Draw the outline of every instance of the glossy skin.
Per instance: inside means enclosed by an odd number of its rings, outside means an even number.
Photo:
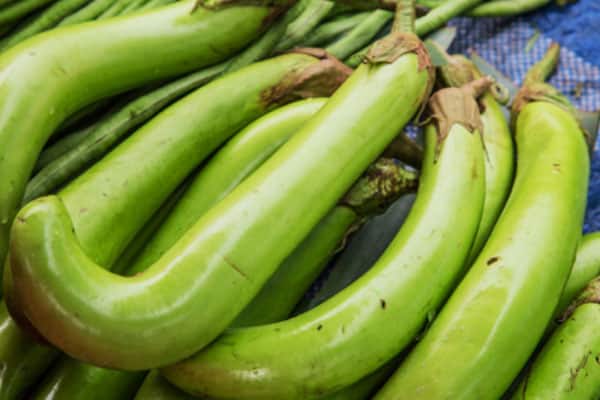
[[[517,375],[535,348],[552,316],[569,273],[581,234],[589,174],[589,159],[584,138],[575,119],[566,111],[550,103],[536,102],[525,106],[517,119],[516,132],[518,167],[512,193],[485,247],[465,278],[454,292],[429,330],[400,368],[376,396],[377,400],[426,398],[431,400],[442,399],[498,399]]]
[[[410,54],[389,65],[359,68],[312,120],[249,178],[202,218],[158,261],[143,274],[127,278],[107,273],[78,244],[86,239],[74,235],[71,215],[81,215],[81,208],[77,207],[70,213],[59,197],[47,197],[34,202],[22,210],[11,234],[11,257],[16,297],[20,298],[24,313],[40,332],[54,344],[77,358],[103,366],[126,369],[147,369],[168,364],[189,356],[210,342],[228,326],[282,262],[329,210],[415,113],[426,91],[429,74],[424,70],[418,71],[417,56]],[[87,229],[112,236],[124,217],[137,212],[139,200],[150,196],[143,192],[123,214],[113,202],[105,212],[97,210],[86,224]],[[225,98],[229,112],[212,113],[228,120],[245,107],[231,105],[231,98]],[[153,182],[160,182],[175,171],[165,168]],[[391,107],[399,112],[382,114],[381,110]],[[76,196],[78,206],[83,204],[84,193]],[[106,246],[96,240],[94,252]],[[90,191],[99,192],[98,185],[88,185]]]
[[[500,106],[490,93],[486,93],[480,100],[483,107],[481,118],[483,125],[483,136],[486,152],[485,164],[486,188],[486,193],[484,207],[479,229],[467,263],[467,268],[473,263],[487,240],[504,206],[512,185],[515,161],[512,135],[505,117]]]
[[[145,379],[144,382],[135,396],[133,400],[188,400],[199,399],[186,393],[185,393],[173,386],[161,376],[157,369],[149,373]]]
[[[147,243],[129,270],[129,275],[142,272],[154,263],[203,215],[228,194],[261,165],[294,134],[325,104],[326,99],[307,99],[281,108],[266,115],[243,129],[212,157],[206,166],[199,172],[160,228]]]
[[[276,85],[291,71],[300,71],[320,63],[313,57],[301,54],[290,54],[252,65],[245,69],[232,73],[197,90],[166,109],[62,190],[59,195],[67,210],[74,226],[78,241],[88,257],[102,265],[111,265],[135,234],[185,178],[208,156],[219,146],[245,126],[278,105],[264,103],[263,93]]]
[[[190,393],[217,399],[313,399],[338,391],[366,376],[391,359],[410,343],[426,321],[429,313],[434,310],[447,295],[464,263],[478,226],[484,199],[484,172],[483,149],[479,135],[471,133],[459,125],[454,125],[448,137],[441,145],[441,152],[434,163],[438,132],[432,126],[427,129],[427,150],[417,200],[407,220],[396,237],[375,265],[366,274],[335,296],[310,311],[283,322],[264,326],[232,330],[194,357],[163,369],[163,374],[169,381]]]
[[[22,332],[9,316],[3,301],[0,305],[0,399],[9,400],[21,398],[27,388],[33,385],[36,381],[50,365],[56,356],[56,349],[40,345]]]
[[[177,200],[175,208],[170,211],[166,220],[161,222],[158,231],[145,241],[145,251],[135,257],[126,273],[132,275],[142,272],[155,261],[205,212],[233,189],[259,166],[325,104],[326,99],[307,99],[290,104],[268,114],[246,127],[217,152],[200,172],[185,192]],[[69,359],[58,364],[35,394],[35,399],[52,399],[87,400],[92,394],[112,399],[132,397],[145,374],[103,369]],[[303,286],[287,280],[301,280],[302,274],[310,274],[310,263],[306,268],[302,268],[309,260],[300,257],[293,265],[298,268],[292,271],[286,270],[283,282],[271,283],[272,291],[262,290],[259,296],[264,299],[271,299],[275,296],[298,298],[302,295],[312,280]],[[266,319],[282,314],[285,318],[297,302],[288,303],[279,300],[254,307],[255,313]],[[347,230],[345,230],[335,237],[319,235],[319,244],[333,242],[331,246],[335,248]],[[345,223],[333,217],[331,225]],[[353,216],[352,221],[357,217],[351,211],[346,209]],[[247,316],[253,312],[241,313]],[[174,395],[179,391],[172,389]],[[279,272],[273,277],[281,276]]]
[[[277,83],[290,70],[314,65],[319,61],[304,55],[289,55],[267,62],[257,64],[243,71],[231,74],[200,89],[168,109],[140,130],[82,176],[63,190],[60,195],[66,205],[72,209],[88,211],[74,213],[72,219],[78,225],[77,236],[84,249],[96,250],[103,245],[108,251],[94,253],[102,267],[110,267],[124,247],[170,193],[197,164],[218,145],[240,128],[267,111],[261,100],[261,92]],[[24,357],[18,360],[18,365],[7,367],[11,370],[21,365],[27,365],[28,374],[39,375],[37,353],[32,358]],[[102,231],[104,218],[115,220]],[[155,168],[156,164],[172,168],[168,171]],[[12,338],[0,351],[11,349]],[[56,352],[50,352],[49,358],[56,357]],[[218,119],[215,115],[230,115]],[[10,318],[7,323],[16,328]],[[97,215],[102,219],[94,220],[93,215]],[[138,168],[130,168],[133,162]],[[235,118],[231,115],[235,109]]]
[[[358,223],[359,217],[352,209],[344,206],[337,206],[326,215],[304,241],[284,261],[278,269],[262,288],[258,294],[237,318],[234,322],[234,326],[239,327],[260,325],[283,320],[290,314],[314,281],[315,281],[333,256],[353,224]]]
[[[536,359],[530,371],[513,397],[514,400],[595,400],[600,398],[600,334],[600,304],[594,303],[586,303],[578,307],[570,318],[561,325],[551,338],[544,346],[542,351]]]
[[[267,111],[261,100],[262,91],[276,84],[291,69],[301,69],[318,63],[316,59],[303,55],[289,55],[267,62],[257,64],[243,71],[231,74],[193,93],[168,109],[140,130],[61,192],[60,197],[71,210],[80,211],[72,213],[72,220],[77,228],[77,238],[86,251],[95,256],[98,263],[103,267],[110,267],[135,234],[187,174],[207,155],[217,146],[239,129]],[[42,373],[41,366],[47,366],[58,353],[38,346],[22,333],[7,314],[1,321],[11,335],[4,338],[5,331],[0,331],[1,342],[0,355],[13,353],[14,349],[32,345],[32,350],[25,356],[18,358],[8,356],[7,373],[18,370],[25,371],[30,380],[23,378],[29,384]],[[6,377],[2,382],[2,387],[17,387]],[[160,164],[169,171],[154,167]],[[220,118],[215,114],[229,116]],[[235,118],[231,115],[235,109]],[[132,170],[131,165],[138,166]]]
[[[103,400],[107,399],[116,400],[128,400],[133,397],[145,376],[145,372],[126,372],[115,370],[109,370],[84,364],[70,358],[65,357],[47,374],[44,380],[33,395],[28,398],[32,400],[67,399]]]
[[[41,34],[16,46],[0,56],[0,110],[0,147],[2,151],[0,161],[0,261],[4,260],[6,254],[10,227],[21,201],[25,186],[38,156],[47,139],[68,116],[99,99],[154,81],[177,75],[221,60],[236,52],[259,34],[270,11],[264,7],[232,7],[218,12],[202,10],[189,14],[194,1],[188,0],[156,11],[130,17],[63,28]]]
[[[558,314],[562,313],[573,300],[586,286],[592,279],[600,274],[600,232],[584,235],[578,248],[575,262],[571,270],[569,278],[566,284],[558,306],[556,310]]]
[[[233,323],[233,326],[248,326],[277,321],[281,320],[288,316],[301,297],[327,262],[352,223],[357,222],[357,215],[346,207],[340,206],[331,211],[282,265]],[[160,375],[159,371],[155,370],[149,373],[136,395],[135,400],[180,400],[196,398],[184,392],[172,385]],[[361,394],[369,390],[369,386],[373,380],[381,379],[378,375],[356,388],[352,388],[341,392],[331,399],[345,399],[350,393],[358,399]]]

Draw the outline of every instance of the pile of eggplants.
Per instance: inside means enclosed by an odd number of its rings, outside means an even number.
[[[547,5],[548,1],[420,0],[0,0],[0,260],[4,263],[0,296],[0,400],[180,399],[275,400],[600,399],[600,234],[582,235],[593,136],[567,98],[546,82],[558,64],[561,49],[555,43],[527,74],[518,93],[511,97],[500,77],[483,74],[468,57],[446,53],[454,32],[442,26],[454,16],[513,16]]]

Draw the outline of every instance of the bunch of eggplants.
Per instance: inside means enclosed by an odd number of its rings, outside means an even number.
[[[567,99],[546,82],[559,60],[557,44],[529,72],[513,101],[509,122],[502,108],[507,99],[501,85],[462,55],[448,55],[442,45],[420,39],[460,13],[475,16],[512,15],[543,6],[548,1],[483,1],[257,0],[0,0],[0,259],[4,264],[0,310],[0,400],[9,399],[358,399],[598,399],[600,395],[600,237],[581,234],[588,186],[590,137]],[[419,138],[408,137],[404,130],[414,120]]]

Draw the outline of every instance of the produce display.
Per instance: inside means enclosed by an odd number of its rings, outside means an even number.
[[[205,399],[238,400],[440,400],[447,399],[600,400],[600,233],[582,234],[594,135],[587,124],[599,120],[600,115],[580,113],[548,80],[559,64],[560,47],[553,43],[527,74],[519,90],[476,55],[447,53],[456,31],[444,26],[453,17],[511,17],[546,6],[551,0],[0,0],[0,260],[3,264],[0,295],[0,400]]]

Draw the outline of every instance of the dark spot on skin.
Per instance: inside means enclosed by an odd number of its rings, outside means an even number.
[[[86,208],[81,208],[80,211],[81,215],[82,214],[88,211],[88,209]]]
[[[561,165],[558,163],[553,163],[552,166],[553,166],[553,170],[556,172],[560,173],[561,171]]]
[[[248,280],[248,276],[231,260],[226,256],[223,256],[223,259],[228,266],[229,266],[240,275],[246,279]]]
[[[471,176],[473,180],[476,180],[478,177],[477,165],[474,162],[472,165]]]
[[[385,300],[384,299],[380,299],[380,305],[382,309],[386,309],[386,305],[387,305]]]
[[[341,330],[342,334],[344,334],[346,329],[344,324],[343,326],[342,324]]]
[[[26,219],[23,217],[19,216],[18,218],[17,216],[17,221],[21,223],[26,223]]]
[[[496,256],[489,258],[486,263],[489,267],[500,260],[500,257]]]
[[[598,355],[596,355],[595,360],[597,364],[600,364],[600,354]]]
[[[318,332],[319,331],[322,330],[323,327],[320,323],[317,327]]]
[[[591,354],[588,351],[582,359],[579,364],[576,368],[571,368],[570,371],[570,376],[569,380],[570,382],[570,386],[569,391],[571,391],[575,389],[576,380],[580,372],[584,369]]]

